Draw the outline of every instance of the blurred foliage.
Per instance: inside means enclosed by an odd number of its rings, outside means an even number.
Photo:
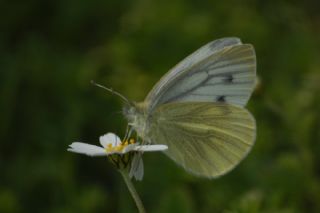
[[[233,171],[219,179],[209,180],[189,175],[162,154],[145,154],[145,176],[142,182],[135,183],[149,212],[222,212],[226,213],[241,212],[280,212],[284,213],[307,212],[320,212],[320,38],[320,1],[256,0],[237,1],[233,0],[217,1],[149,0],[95,0],[91,1],[73,0],[42,1],[38,0],[20,1],[1,1],[0,40],[0,213],[29,212],[136,212],[136,208],[120,176],[106,159],[85,157],[66,152],[66,148],[74,140],[96,143],[99,136],[109,131],[124,135],[125,121],[121,115],[121,100],[89,84],[91,79],[115,89],[133,100],[142,100],[161,76],[180,60],[207,42],[221,37],[238,36],[246,43],[252,43],[256,49],[260,83],[249,103],[248,107],[257,120],[258,134],[256,144],[247,158]]]

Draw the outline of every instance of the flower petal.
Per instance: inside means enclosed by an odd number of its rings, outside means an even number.
[[[121,143],[121,141],[119,137],[113,133],[108,133],[102,136],[100,136],[99,141],[100,139],[100,143],[105,149],[108,145],[109,144],[113,145],[111,146],[116,146]]]
[[[123,149],[121,153],[125,153],[135,150],[135,148],[138,146],[135,144],[130,144],[128,145]]]
[[[150,151],[163,151],[169,148],[168,147],[167,145],[139,145],[141,146],[137,146],[133,149],[136,151],[141,151],[145,152]]]
[[[97,146],[80,142],[73,142],[67,150],[71,152],[88,155],[89,156],[106,156],[107,154],[104,148]]]

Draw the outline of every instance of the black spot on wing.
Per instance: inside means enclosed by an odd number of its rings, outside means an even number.
[[[216,99],[217,102],[222,102],[222,103],[226,102],[225,97],[226,96],[221,95],[223,96],[218,96]]]
[[[226,76],[225,77],[224,81],[227,83],[232,83],[234,79],[232,75],[231,74]]]

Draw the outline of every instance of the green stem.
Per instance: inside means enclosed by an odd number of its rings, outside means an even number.
[[[120,169],[119,171],[123,177],[124,180],[134,200],[139,211],[139,213],[144,213],[146,212],[144,208],[143,204],[134,186],[130,179],[130,178],[126,170],[122,170]]]

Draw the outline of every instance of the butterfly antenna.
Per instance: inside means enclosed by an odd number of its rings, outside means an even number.
[[[118,96],[119,97],[124,101],[129,104],[130,104],[130,101],[124,96],[118,92],[113,90],[112,88],[108,88],[102,85],[95,82],[96,81],[91,80],[91,83],[96,86],[106,90],[111,93]]]

